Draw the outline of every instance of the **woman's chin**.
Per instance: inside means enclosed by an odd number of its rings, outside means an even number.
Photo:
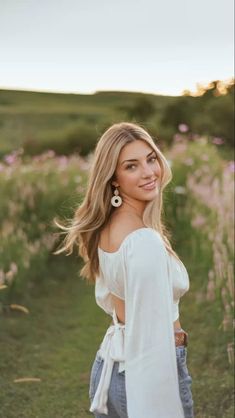
[[[153,200],[158,196],[159,192],[158,188],[155,189],[150,191],[147,192],[149,193],[142,194],[140,198],[138,199],[140,200],[147,201],[151,201]]]

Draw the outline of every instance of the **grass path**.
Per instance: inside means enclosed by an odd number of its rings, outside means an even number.
[[[71,418],[92,416],[88,411],[87,389],[89,378],[89,370],[96,348],[99,343],[99,337],[110,320],[98,309],[93,300],[92,288],[80,280],[76,274],[77,265],[71,265],[64,256],[62,261],[57,258],[48,269],[48,278],[44,279],[42,285],[34,291],[31,298],[24,301],[24,305],[30,310],[29,316],[19,312],[13,312],[1,318],[1,349],[0,382],[1,386],[0,397],[0,418]],[[13,383],[14,379],[23,377],[35,377],[40,378],[42,382],[35,382]]]
[[[93,287],[86,285],[77,275],[78,264],[65,257],[56,256],[48,266],[48,277],[43,279],[39,287],[32,289],[30,298],[14,302],[24,304],[30,311],[29,315],[14,311],[0,316],[0,345],[1,349],[0,368],[0,418],[84,418],[93,416],[89,411],[88,387],[90,369],[98,346],[111,320],[94,302]],[[188,364],[193,380],[193,392],[195,404],[196,418],[230,418],[234,416],[232,406],[232,390],[233,382],[231,366],[228,366],[225,349],[225,337],[218,328],[219,310],[214,306],[200,305],[195,302],[196,278],[190,277],[194,283],[191,292],[185,296],[180,308],[183,328],[189,331]],[[15,378],[32,377],[41,378],[40,382],[13,383]]]

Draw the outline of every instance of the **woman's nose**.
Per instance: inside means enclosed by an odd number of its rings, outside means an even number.
[[[145,166],[144,164],[142,171],[142,175],[146,177],[147,176],[151,176],[153,175],[155,170],[152,168],[147,164]]]

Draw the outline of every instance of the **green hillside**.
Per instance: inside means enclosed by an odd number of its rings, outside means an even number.
[[[0,90],[0,152],[10,152],[13,148],[23,146],[26,141],[45,142],[50,142],[53,149],[53,142],[58,140],[58,137],[62,140],[72,128],[82,124],[85,125],[91,125],[95,131],[94,136],[107,124],[126,118],[126,112],[122,108],[132,106],[138,98],[143,97],[143,94],[133,93],[99,92],[92,95],[43,93],[37,92],[15,91]],[[174,99],[162,96],[145,95],[154,105],[156,110],[161,109]]]
[[[216,81],[214,87],[207,90],[200,97],[184,96],[177,97],[138,93],[120,92],[98,92],[94,94],[65,94],[7,90],[0,90],[0,158],[18,148],[23,147],[25,154],[34,155],[51,148],[58,154],[64,154],[68,155],[73,152],[78,152],[85,155],[93,149],[98,138],[110,124],[123,120],[133,121],[144,124],[151,134],[161,142],[168,145],[172,144],[173,136],[177,133],[179,124],[186,124],[188,128],[188,134],[195,135],[208,135],[212,137],[220,137],[225,146],[231,146],[234,138],[233,121],[233,112],[234,84],[229,87],[226,95],[218,95],[216,88]]]

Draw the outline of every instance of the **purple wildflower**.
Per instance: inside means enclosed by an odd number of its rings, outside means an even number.
[[[214,137],[212,140],[212,144],[213,143],[217,145],[220,145],[224,143],[224,140],[222,138],[218,137]]]
[[[178,125],[178,128],[181,133],[185,133],[188,132],[189,128],[188,125],[187,125],[183,123],[182,123]]]
[[[232,173],[234,173],[235,171],[235,161],[229,161],[229,162],[227,166],[228,171]]]

